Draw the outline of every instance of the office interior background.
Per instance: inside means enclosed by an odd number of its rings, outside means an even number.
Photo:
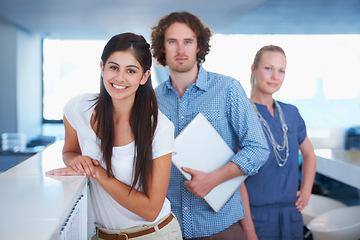
[[[94,92],[98,91],[100,73],[99,69],[100,55],[105,42],[115,34],[128,31],[143,35],[150,42],[151,26],[155,25],[159,18],[173,11],[189,11],[200,17],[212,30],[211,51],[203,65],[208,70],[232,76],[241,82],[248,95],[251,88],[249,84],[251,63],[257,50],[264,45],[273,44],[283,47],[287,54],[288,64],[284,85],[276,96],[278,100],[291,103],[297,106],[307,125],[309,136],[315,148],[343,148],[347,131],[360,125],[360,0],[195,0],[174,1],[158,0],[151,1],[139,0],[134,1],[114,0],[55,0],[50,2],[46,0],[0,0],[0,133],[10,132],[25,133],[27,142],[46,136],[62,139],[64,134],[61,122],[62,107],[69,98],[84,92]],[[154,87],[167,78],[167,69],[160,66],[155,62],[152,71]]]
[[[181,0],[131,0],[0,0],[0,135],[4,133],[24,133],[29,147],[26,153],[17,152],[9,153],[0,150],[0,174],[41,150],[43,146],[53,141],[63,139],[62,108],[69,98],[84,92],[98,92],[100,73],[99,65],[101,52],[107,40],[115,34],[128,31],[143,35],[150,42],[151,26],[155,25],[159,18],[173,11],[189,11],[199,16],[212,30],[211,51],[203,65],[208,70],[232,76],[239,80],[249,95],[250,89],[249,83],[251,63],[257,50],[264,45],[273,44],[283,47],[287,55],[288,64],[285,81],[280,91],[275,95],[278,100],[291,103],[297,106],[307,125],[308,134],[315,148],[343,149],[349,147],[360,147],[360,0]],[[360,191],[350,186],[317,174],[315,192],[341,201],[348,205],[360,205]],[[168,77],[167,69],[160,66],[154,61],[152,72],[154,87]],[[357,136],[356,146],[350,146],[345,143],[350,130]],[[11,182],[18,186],[25,181],[16,179]],[[31,208],[26,197],[26,208]],[[16,226],[21,222],[16,218]],[[14,218],[6,219],[7,223]],[[29,181],[29,186],[35,181]]]
[[[9,132],[25,132],[28,142],[40,135],[53,135],[57,138],[63,137],[62,128],[52,128],[50,124],[44,123],[62,119],[62,106],[71,96],[90,91],[98,91],[99,79],[99,64],[101,51],[106,41],[117,33],[129,31],[144,35],[150,43],[151,26],[155,25],[160,17],[173,11],[189,11],[199,16],[213,30],[212,49],[204,64],[205,69],[233,76],[241,82],[246,92],[250,90],[249,80],[251,63],[256,52],[262,45],[275,44],[282,46],[287,54],[288,60],[287,74],[283,87],[277,95],[277,99],[295,104],[306,121],[310,137],[316,148],[343,148],[346,129],[360,125],[360,44],[360,0],[244,0],[210,1],[206,0],[192,1],[125,1],[119,0],[93,1],[70,1],[20,0],[16,1],[0,0],[0,7],[0,113],[0,133]],[[154,86],[167,77],[167,71],[155,63],[153,70]],[[70,53],[64,48],[71,42],[78,46],[70,48]],[[86,64],[81,67],[77,62]]]

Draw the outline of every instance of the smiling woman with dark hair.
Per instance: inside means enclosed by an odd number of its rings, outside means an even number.
[[[150,52],[149,45],[143,37],[130,33],[123,33],[115,36],[109,40],[104,49],[100,62],[101,71],[100,94],[85,94],[74,98],[68,102],[64,109],[65,143],[63,151],[63,158],[67,167],[46,172],[50,175],[85,175],[90,178],[90,195],[94,208],[97,224],[97,238],[102,239],[113,239],[120,235],[126,238],[157,239],[181,239],[181,231],[176,218],[171,214],[170,203],[166,197],[170,174],[172,153],[174,149],[174,125],[158,110],[156,97],[151,84],[150,68],[152,64],[152,57]]]

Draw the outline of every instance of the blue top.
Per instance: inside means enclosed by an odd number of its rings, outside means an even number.
[[[182,99],[171,85],[170,79],[158,86],[155,90],[157,97],[160,110],[174,123],[175,129],[175,137],[185,128],[198,113],[203,113],[235,153],[240,148],[242,149],[232,159],[242,170],[245,174],[250,175],[256,174],[268,157],[269,151],[265,136],[259,122],[254,110],[241,85],[238,81],[232,78],[218,74],[205,71],[200,65],[196,82],[188,87]],[[239,189],[234,194],[219,212],[214,212],[204,199],[196,197],[186,189],[183,183],[185,179],[175,166],[172,166],[170,181],[167,196],[171,203],[172,210],[177,217],[182,229],[185,238],[191,238],[207,236],[215,234],[227,228],[244,217],[244,212]]]
[[[296,193],[298,189],[299,173],[299,147],[306,137],[306,126],[296,107],[292,105],[278,102],[283,112],[288,129],[289,157],[284,167],[278,166],[274,153],[268,138],[267,138],[271,153],[268,160],[255,176],[248,177],[246,180],[246,185],[251,206],[260,206],[272,204],[285,204],[289,203],[295,207],[296,197]],[[279,144],[283,145],[283,131],[282,133],[278,109],[275,107],[274,118],[270,113],[265,105],[256,104],[258,111],[267,122],[275,139]],[[285,150],[279,153],[284,158],[285,154]]]

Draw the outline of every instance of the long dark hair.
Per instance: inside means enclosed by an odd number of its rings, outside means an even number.
[[[133,176],[132,186],[130,191],[134,189],[137,184],[142,188],[144,193],[147,194],[148,188],[147,182],[151,177],[153,164],[152,157],[152,143],[158,119],[158,107],[156,98],[151,81],[151,75],[144,85],[140,85],[135,95],[135,100],[131,111],[130,120],[130,124],[135,140],[134,165],[135,172]],[[113,114],[113,106],[111,97],[106,90],[101,76],[100,87],[100,93],[95,104],[95,115],[93,121],[95,125],[96,134],[101,141],[100,147],[102,152],[103,158],[106,164],[107,172],[108,176],[114,176],[111,165],[111,160],[115,138]],[[130,50],[142,67],[144,73],[151,68],[152,62],[152,57],[149,46],[144,37],[131,33],[124,33],[113,36],[108,42],[104,48],[101,58],[104,65],[113,52]]]

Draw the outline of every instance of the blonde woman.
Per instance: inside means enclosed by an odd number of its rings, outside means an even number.
[[[259,118],[268,141],[271,153],[267,161],[256,175],[248,177],[246,184],[249,197],[251,214],[258,239],[290,240],[303,239],[303,225],[301,211],[308,203],[314,181],[316,165],[316,159],[311,142],[307,136],[305,123],[295,106],[277,101],[273,99],[273,94],[279,90],[284,80],[287,61],[285,53],[281,47],[271,45],[262,47],[256,54],[251,70],[251,100],[254,108]],[[299,148],[303,158],[303,174],[301,187],[298,192],[299,168]]]

